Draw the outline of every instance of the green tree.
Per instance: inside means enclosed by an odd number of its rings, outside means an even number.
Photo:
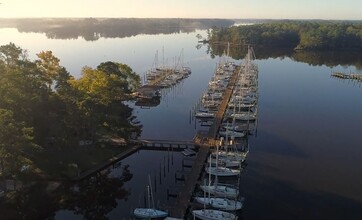
[[[42,73],[43,79],[48,85],[49,89],[52,86],[53,82],[57,77],[61,68],[60,63],[59,65],[60,60],[52,54],[52,51],[43,51],[39,53],[38,52],[37,56],[39,59],[35,61],[39,70]]]
[[[120,63],[107,61],[109,62],[107,62],[101,63],[101,64],[97,66],[97,70],[103,71],[105,73],[111,76],[112,75],[116,75],[118,78],[119,82],[118,86],[123,90],[124,96],[128,98],[130,93],[134,92],[139,88],[141,80],[139,75],[134,72],[128,65]]]
[[[20,172],[22,167],[31,165],[32,163],[29,157],[33,152],[34,150],[41,149],[33,141],[33,129],[29,127],[26,127],[24,123],[20,123],[16,121],[13,116],[13,112],[9,110],[4,109],[0,109],[0,172],[3,178],[7,176],[14,177]]]
[[[17,46],[13,43],[8,43],[10,44],[0,46],[0,56],[1,60],[5,61],[7,65],[15,65],[18,61],[21,56],[24,52],[21,48]]]

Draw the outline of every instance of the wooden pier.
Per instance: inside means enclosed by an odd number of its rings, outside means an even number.
[[[153,79],[152,80],[148,80],[148,85],[153,86],[157,85],[157,87],[160,83],[161,82],[168,76],[175,73],[175,70],[170,68],[166,68],[168,69],[163,69],[162,74],[161,74]]]
[[[209,147],[205,145],[201,146],[200,147],[200,148],[194,163],[192,166],[191,172],[186,180],[185,184],[178,195],[174,205],[171,207],[165,207],[168,209],[170,216],[172,216],[178,218],[184,218],[187,212],[191,199],[195,186],[200,176],[204,166],[207,157],[209,152]]]
[[[342,79],[348,79],[353,80],[362,81],[362,74],[352,73],[346,73],[338,72],[334,72],[330,75],[333,77],[334,77]]]
[[[200,146],[199,151],[196,158],[191,170],[191,173],[189,174],[184,186],[177,197],[175,204],[171,207],[165,207],[169,212],[170,216],[178,218],[185,218],[187,213],[190,206],[191,199],[196,185],[201,175],[207,158],[209,154],[210,147],[216,146],[218,140],[216,140],[218,130],[222,121],[225,112],[232,93],[240,72],[240,67],[235,69],[230,81],[225,92],[223,99],[215,116],[213,123],[210,127],[208,132],[205,136],[201,134],[197,134],[194,139],[194,144]]]
[[[95,167],[91,169],[85,171],[78,174],[78,176],[74,177],[72,180],[76,182],[79,181],[80,181],[89,177],[96,173],[101,171],[120,160],[132,154],[141,148],[139,147],[141,146],[133,146],[123,152],[107,160]]]
[[[168,148],[166,147],[179,148],[183,148],[181,149],[189,148],[194,146],[194,142],[193,141],[181,140],[165,140],[147,139],[139,139],[141,140],[132,141],[135,143],[142,146],[147,147],[163,147]]]
[[[213,123],[210,127],[208,134],[208,138],[211,139],[215,139],[217,135],[220,125],[222,122],[223,117],[228,105],[230,98],[232,94],[239,75],[240,73],[241,68],[239,67],[235,69],[230,81],[225,91],[223,99],[215,116]]]

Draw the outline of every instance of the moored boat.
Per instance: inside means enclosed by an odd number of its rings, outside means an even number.
[[[204,112],[196,112],[195,115],[196,118],[214,118],[215,114],[216,113]]]
[[[160,218],[167,217],[168,213],[164,211],[159,210],[152,208],[136,208],[134,211],[134,215],[139,218],[145,218],[149,219],[156,218]]]
[[[243,205],[242,201],[235,200],[231,199],[223,198],[215,198],[195,197],[195,200],[200,203],[205,205],[210,206],[214,208],[226,211],[233,211],[242,209]]]
[[[242,168],[240,169],[232,169],[224,167],[208,167],[204,170],[209,174],[221,177],[225,177],[238,176],[242,170]]]
[[[224,211],[208,209],[204,209],[200,210],[193,210],[192,212],[193,216],[203,220],[236,220],[239,218],[235,215]]]

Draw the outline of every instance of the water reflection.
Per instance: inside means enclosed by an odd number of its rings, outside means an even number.
[[[197,29],[208,29],[214,26],[223,27],[232,25],[235,21],[224,19],[151,19],[129,18],[118,19],[114,18],[100,19],[93,18],[79,19],[64,18],[50,19],[40,19],[32,18],[30,19],[0,19],[0,27],[16,27],[21,32],[32,33],[30,32],[41,33],[45,33],[48,39],[77,39],[81,37],[88,41],[95,41],[101,38],[122,38],[134,36],[141,34],[155,35],[160,34],[170,34],[183,32],[188,33],[193,32]]]
[[[133,175],[130,171],[128,166],[123,166],[119,171],[118,175],[110,175],[112,169],[107,169],[94,175],[90,178],[75,184],[70,182],[62,184],[58,189],[54,191],[52,185],[58,186],[58,183],[45,181],[34,183],[30,186],[14,192],[9,199],[3,202],[0,207],[0,211],[6,219],[30,219],[28,220],[52,219],[55,217],[58,210],[67,210],[80,218],[89,220],[94,219],[94,220],[109,219],[107,216],[113,209],[117,207],[118,201],[123,200],[127,200],[130,194],[128,190],[124,188],[124,184],[132,179]]]
[[[258,59],[262,59],[277,58],[282,59],[288,57],[295,61],[299,62],[306,63],[313,66],[322,66],[324,65],[332,68],[338,66],[355,66],[357,70],[362,70],[362,56],[360,56],[360,51],[294,51],[293,49],[285,48],[275,48],[255,47],[254,49]],[[220,56],[227,50],[227,44],[209,44],[207,50],[211,57]],[[240,45],[235,45],[230,48],[230,56],[237,60],[240,59],[246,55],[247,51],[244,46]]]
[[[243,214],[246,219],[358,219],[362,215],[360,207],[362,202],[361,177],[361,140],[360,136],[362,117],[361,88],[342,83],[330,77],[331,67],[342,69],[355,68],[361,71],[362,57],[356,52],[295,52],[290,50],[254,48],[258,57],[260,88],[258,138],[251,137],[251,147],[246,172],[241,180],[242,190],[247,202]],[[165,46],[172,49],[173,54],[178,54],[181,46],[188,52],[186,56],[194,73],[172,92],[162,97],[163,101],[156,107],[143,111],[136,107],[139,118],[143,125],[143,138],[190,140],[196,132],[193,124],[189,125],[190,110],[204,90],[213,72],[219,55],[225,51],[221,47],[217,53],[204,45],[196,50],[196,33],[137,37],[90,42],[85,43],[81,40],[61,41],[48,40],[38,35],[14,33],[7,38],[4,30],[1,39],[14,39],[14,43],[21,42],[34,52],[50,47],[69,67],[90,64],[97,65],[105,59],[116,60],[131,64],[139,73],[148,69],[156,49]],[[111,219],[128,219],[132,210],[139,204],[143,205],[145,188],[149,173],[157,192],[156,203],[172,203],[172,196],[167,201],[167,187],[171,195],[177,193],[177,187],[182,183],[182,155],[178,152],[173,153],[175,159],[170,158],[170,174],[164,164],[168,163],[167,152],[141,151],[123,160],[122,165],[128,164],[132,179],[123,183],[123,187],[111,186],[121,192],[125,189],[124,198],[119,200],[116,195],[111,195],[116,199],[104,201],[109,204],[103,209],[112,211],[106,216]],[[29,189],[20,191],[12,202],[2,203],[0,207],[1,219],[52,219],[82,219],[84,215],[92,215],[92,208],[103,207],[91,198],[103,198],[94,191],[97,183],[93,182],[88,190],[83,186],[83,192],[73,192],[70,185],[64,191],[72,194],[63,196],[61,192],[49,195],[44,190],[49,186],[41,181]],[[231,47],[230,54],[236,59],[244,56],[239,49]],[[75,203],[89,197],[93,202],[78,208]],[[120,181],[103,180],[107,186],[111,181],[115,184]],[[97,185],[103,193],[110,193],[100,185]],[[117,208],[113,208],[114,200],[118,202]],[[119,169],[114,169],[112,172],[119,173]],[[211,52],[216,59],[210,58]],[[89,53],[91,47],[93,52]]]
[[[141,106],[139,107],[146,108],[155,107],[159,105],[161,101],[162,100],[158,97],[154,97],[156,98],[150,98],[152,99],[147,98],[143,99],[141,98],[137,99],[137,101],[135,103],[136,106]]]
[[[84,219],[90,220],[94,219],[95,220],[109,219],[107,216],[113,209],[117,207],[118,200],[126,200],[130,194],[130,192],[123,188],[124,183],[130,181],[134,175],[129,171],[129,166],[124,166],[121,173],[116,176],[110,176],[111,169],[106,170],[93,176],[89,179],[83,181],[75,185],[65,186],[61,192],[60,197],[60,205],[61,209],[70,210],[75,213],[73,214],[82,215]]]

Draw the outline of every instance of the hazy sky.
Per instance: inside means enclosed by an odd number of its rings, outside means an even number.
[[[262,18],[285,19],[355,19],[362,20],[362,0],[0,0],[0,17],[105,17],[137,17],[144,18],[148,17],[187,18]]]

